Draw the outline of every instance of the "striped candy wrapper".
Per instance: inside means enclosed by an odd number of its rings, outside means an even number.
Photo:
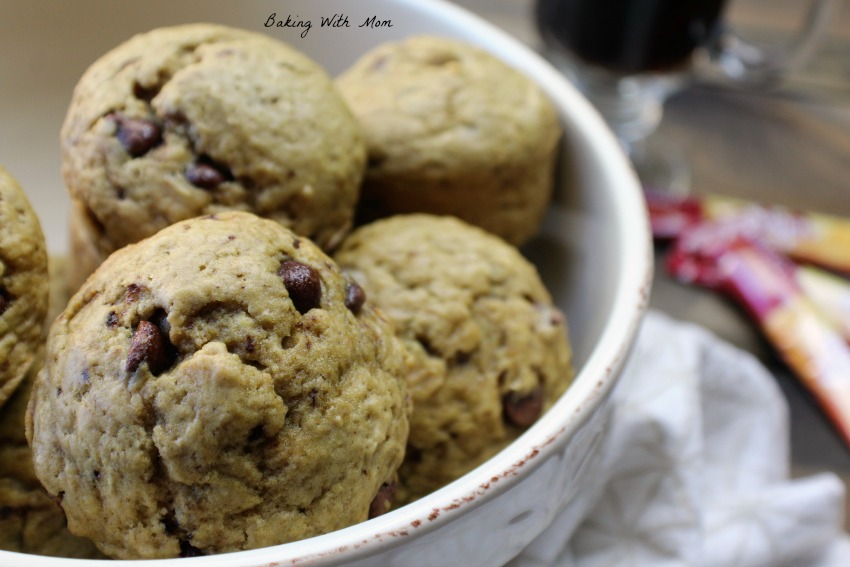
[[[722,292],[731,297],[748,312],[780,356],[812,394],[844,440],[850,447],[850,346],[835,318],[824,316],[824,304],[820,307],[805,293],[801,280],[811,287],[812,273],[800,277],[800,268],[767,245],[754,238],[750,232],[734,219],[727,219],[723,222],[707,222],[693,223],[681,230],[666,261],[667,270],[680,281],[699,285]],[[826,287],[821,280],[813,286],[819,289],[819,297],[827,297]]]
[[[850,275],[850,219],[811,212],[799,212],[783,207],[759,204],[753,202],[712,195],[679,197],[648,189],[646,195],[653,232],[656,238],[663,239],[676,238],[691,226],[707,221],[722,223],[733,222],[742,234],[796,260],[817,265]]]

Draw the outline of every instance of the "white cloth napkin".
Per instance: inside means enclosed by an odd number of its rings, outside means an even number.
[[[772,376],[752,355],[723,342],[700,327],[675,321],[651,311],[641,327],[636,347],[614,394],[613,420],[603,443],[604,458],[593,476],[599,483],[590,488],[508,567],[850,567],[850,541],[843,533],[845,487],[835,475],[824,474],[802,479],[789,480],[789,419],[786,403]]]

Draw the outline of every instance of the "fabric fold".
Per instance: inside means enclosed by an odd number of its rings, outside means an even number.
[[[603,458],[590,478],[597,479],[560,513],[550,527],[510,563],[508,567],[843,567],[850,564],[850,541],[843,532],[845,487],[836,475],[825,473],[802,479],[790,479],[789,414],[787,404],[773,377],[753,355],[726,343],[699,326],[675,321],[657,312],[649,312],[642,326],[634,352],[614,392],[612,417],[602,443]]]

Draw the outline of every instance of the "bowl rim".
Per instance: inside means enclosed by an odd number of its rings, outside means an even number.
[[[462,7],[443,0],[393,0],[412,12],[436,14],[470,31],[474,41],[535,79],[553,99],[559,109],[571,108],[570,119],[610,164],[616,221],[621,229],[617,235],[619,249],[625,250],[609,318],[583,366],[578,369],[573,385],[543,417],[507,448],[460,479],[417,501],[372,520],[312,538],[270,547],[203,557],[150,560],[117,560],[117,566],[170,567],[200,565],[207,567],[241,566],[246,567],[266,567],[285,565],[335,565],[368,557],[381,550],[403,544],[408,538],[429,533],[508,490],[521,480],[520,469],[538,467],[585,422],[612,390],[634,342],[640,322],[647,308],[652,278],[653,251],[646,208],[637,178],[615,138],[591,104],[553,67],[538,54],[515,38]],[[0,551],[0,565],[7,558],[20,565],[22,561],[33,567],[91,567],[103,565],[100,560],[78,560],[29,555]]]

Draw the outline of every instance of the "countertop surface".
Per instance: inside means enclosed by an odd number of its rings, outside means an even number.
[[[691,85],[668,99],[658,134],[668,139],[683,151],[690,165],[692,193],[715,193],[850,217],[850,3],[845,1],[832,19],[827,37],[807,66],[793,73],[780,85],[764,91],[703,84]],[[673,281],[664,272],[661,262],[657,262],[651,306],[676,318],[700,324],[730,342],[755,354],[775,376],[789,403],[791,419],[792,467],[795,474],[804,475],[822,471],[837,472],[850,487],[850,451],[835,433],[815,403],[743,312],[720,295]],[[727,22],[750,40],[773,42],[788,38],[800,23],[807,3],[793,0],[737,0],[731,3]],[[542,48],[532,18],[533,0],[460,0],[456,2],[493,23],[535,48]],[[665,249],[656,248],[659,258]]]

